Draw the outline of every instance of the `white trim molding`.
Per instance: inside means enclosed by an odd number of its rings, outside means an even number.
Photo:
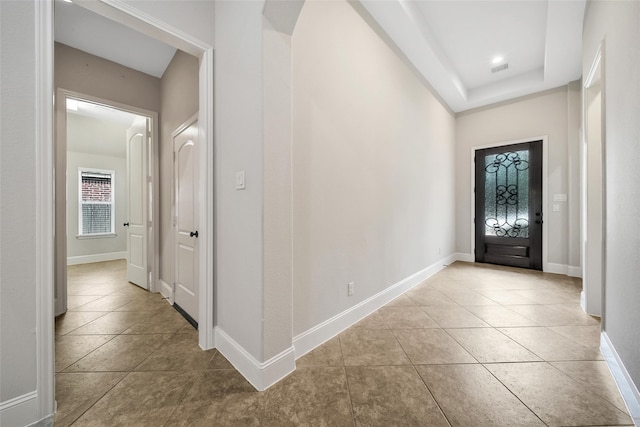
[[[29,426],[53,426],[53,413],[47,415],[34,422],[30,422],[25,420],[33,419],[34,414],[38,413],[39,400],[37,391],[33,391],[0,403],[0,421],[1,425],[12,426],[24,425],[26,421]]]
[[[55,245],[54,241],[55,229],[54,214],[55,210],[54,193],[54,127],[53,123],[54,111],[53,95],[54,45],[54,29],[53,2],[35,0],[35,51],[36,99],[34,100],[36,117],[35,130],[35,156],[36,234],[35,270],[36,276],[36,358],[37,362],[36,389],[33,396],[34,408],[22,421],[31,420],[48,420],[52,422],[52,417],[55,410],[54,389],[54,361],[55,357],[54,342],[54,274]],[[30,400],[22,403],[30,405]]]
[[[628,372],[616,350],[609,338],[604,330],[601,334],[601,340],[600,349],[624,400],[628,411],[632,418],[635,425],[640,425],[640,392]]]
[[[123,259],[127,259],[127,251],[120,252],[104,253],[97,254],[85,255],[70,257],[67,258],[67,265],[75,265],[92,263],[99,262],[109,261]]]
[[[304,355],[337,335],[356,323],[435,274],[457,259],[457,254],[453,254],[440,260],[435,263],[412,275],[340,313],[308,330],[294,337],[293,341],[296,359]]]
[[[214,329],[216,346],[217,350],[224,355],[235,368],[259,391],[263,391],[276,383],[291,373],[295,370],[295,355],[293,346],[278,354],[265,362],[260,362],[256,359],[232,338],[228,335],[220,328],[216,326]]]

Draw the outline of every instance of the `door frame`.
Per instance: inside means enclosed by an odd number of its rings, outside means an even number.
[[[67,116],[66,101],[70,98],[102,105],[145,117],[151,121],[151,163],[149,173],[152,182],[151,193],[147,195],[152,200],[151,213],[151,233],[147,239],[147,260],[151,275],[151,279],[148,284],[149,292],[157,292],[156,283],[158,279],[159,261],[159,229],[157,222],[159,211],[159,138],[158,113],[148,110],[62,88],[57,88],[56,93],[55,119],[56,123],[55,134],[55,169],[60,172],[55,174],[55,186],[57,195],[66,194],[68,198],[76,196],[67,194],[67,133]],[[56,278],[55,285],[56,290],[54,299],[56,316],[67,311],[67,200],[57,197],[55,208],[56,216],[55,227],[56,233],[55,246],[56,256],[55,271]]]
[[[200,139],[201,135],[198,119],[199,115],[198,111],[178,126],[171,134],[171,140],[173,157],[172,166],[172,183],[171,190],[172,224],[171,243],[174,250],[174,283],[170,285],[171,289],[169,300],[173,306],[175,302],[175,294],[177,266],[177,257],[175,252],[176,246],[176,229],[175,218],[177,218],[176,201],[176,185],[175,181],[176,177],[175,152],[175,148],[174,143],[175,137],[195,123],[198,123],[198,151],[201,147]],[[200,311],[202,308],[200,292],[198,294],[198,313],[200,318]],[[201,185],[200,178],[202,174],[198,171],[197,182],[198,190]],[[196,230],[200,230],[200,218],[197,218],[196,225]],[[198,255],[200,252],[200,232],[198,238]],[[199,291],[201,290],[200,283],[198,283]],[[198,210],[201,203],[198,200]],[[201,262],[200,256],[197,262]],[[198,330],[201,324],[198,323]],[[196,276],[196,280],[201,279]],[[193,319],[198,322],[199,319]]]
[[[470,158],[471,183],[470,190],[470,218],[471,228],[470,226],[471,256],[474,261],[476,248],[475,241],[475,184],[475,161],[476,151],[484,149],[493,148],[542,140],[542,211],[544,215],[546,207],[546,202],[548,199],[548,136],[537,136],[508,141],[503,141],[474,146],[471,147]],[[548,227],[542,227],[542,272],[548,272]]]
[[[605,155],[606,131],[604,60],[605,41],[602,40],[595,54],[588,73],[584,80],[582,91],[582,130],[581,153],[581,189],[582,193],[581,216],[582,225],[581,230],[581,256],[583,287],[580,300],[582,308],[586,313],[601,317],[603,330],[606,326],[605,309],[606,253],[606,163]],[[588,106],[590,90],[596,83],[600,83],[600,152],[601,184],[602,188],[600,196],[601,200],[599,208],[601,215],[600,221],[588,212],[590,189],[588,184],[589,162],[588,148],[590,139],[589,132],[589,110]],[[593,271],[593,265],[588,262],[590,253],[600,260],[600,265]],[[600,236],[590,239],[588,229],[600,229]]]
[[[178,29],[124,2],[117,0],[98,0],[87,2],[77,2],[78,5],[114,21],[159,40],[199,58],[199,111],[198,115],[200,148],[199,165],[200,169],[199,176],[200,187],[199,192],[200,205],[198,214],[201,233],[200,237],[199,268],[198,272],[200,303],[199,322],[199,346],[203,349],[211,349],[215,347],[214,327],[215,311],[214,299],[215,237],[214,220],[215,202],[214,121],[214,46]],[[39,28],[44,32],[39,52],[46,57],[47,75],[42,78],[53,80],[53,47],[54,43],[53,24],[53,12],[52,8],[45,13]],[[39,99],[38,110],[44,112],[51,111],[51,92]],[[42,144],[46,149],[53,146],[53,138],[41,138]],[[40,210],[37,215],[47,215]]]

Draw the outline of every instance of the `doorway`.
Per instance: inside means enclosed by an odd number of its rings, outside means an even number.
[[[158,231],[152,220],[158,216],[158,174],[157,113],[60,88],[57,93],[56,160],[56,194],[67,194],[67,198],[57,198],[56,213],[60,220],[56,221],[56,279],[55,308],[56,316],[67,311],[67,265],[114,260],[125,256],[127,260],[127,280],[153,292],[157,275],[156,246]]]
[[[542,175],[542,140],[476,150],[475,155],[475,261],[480,262],[542,270],[542,229],[543,219],[542,202],[543,196]]]

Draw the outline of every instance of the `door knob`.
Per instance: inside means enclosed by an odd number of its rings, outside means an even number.
[[[194,231],[190,232],[190,237],[194,237],[198,238],[198,231],[192,232]]]
[[[122,223],[124,224],[122,225],[127,227],[131,224],[129,222],[125,222],[126,223]]]

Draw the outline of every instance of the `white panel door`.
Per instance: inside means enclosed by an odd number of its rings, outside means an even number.
[[[198,321],[198,285],[197,281],[198,255],[197,213],[198,209],[198,187],[197,183],[198,171],[197,149],[198,135],[197,122],[192,122],[174,132],[174,202],[175,216],[174,220],[175,230],[174,248],[175,260],[175,288],[174,303],[196,322]]]
[[[148,290],[147,267],[147,184],[147,177],[148,131],[147,119],[141,118],[136,119],[132,127],[127,130],[127,209],[128,215],[125,224],[127,231],[127,248],[128,252],[127,273],[128,281]]]

